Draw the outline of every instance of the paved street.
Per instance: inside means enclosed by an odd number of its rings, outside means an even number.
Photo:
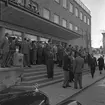
[[[70,98],[74,95],[78,95],[76,94],[79,93],[83,90],[77,89],[76,91],[73,87],[73,84],[71,84],[72,87],[66,89],[62,88],[62,83],[63,82],[59,83],[49,86],[42,88],[40,89],[47,94],[50,99],[50,101],[51,105],[55,105],[58,104],[58,105],[62,103],[62,101],[68,99],[66,98]],[[105,77],[105,72],[104,70],[102,75],[100,75],[98,69],[95,74],[95,75],[94,79],[92,79],[90,74],[84,75],[83,78],[83,87],[85,88],[89,86],[102,78]]]
[[[105,105],[105,79],[103,80],[102,80],[89,88],[74,98],[71,99],[76,100],[80,102],[81,103],[83,104],[81,105]]]

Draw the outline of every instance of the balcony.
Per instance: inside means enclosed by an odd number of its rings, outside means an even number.
[[[21,8],[27,9],[31,12],[38,14],[39,14],[39,6],[35,1],[31,0],[1,0],[4,1],[7,5],[10,4],[17,6]]]

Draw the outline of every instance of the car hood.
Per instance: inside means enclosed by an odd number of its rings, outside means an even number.
[[[49,99],[48,98],[42,91],[34,92],[36,91],[28,91],[17,89],[9,88],[7,89],[6,89],[0,92],[0,105],[38,105],[42,102],[44,102]]]

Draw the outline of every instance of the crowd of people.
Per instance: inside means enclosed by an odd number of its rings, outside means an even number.
[[[31,65],[36,65],[45,64],[47,68],[47,74],[48,78],[49,78],[53,79],[54,73],[54,64],[57,64],[58,66],[63,68],[64,74],[64,79],[63,88],[65,88],[69,86],[69,82],[73,82],[74,80],[74,87],[77,88],[78,88],[77,86],[78,82],[81,89],[82,87],[82,75],[84,64],[84,63],[88,63],[88,64],[90,67],[92,72],[91,73],[93,78],[94,70],[92,69],[96,69],[92,66],[95,65],[96,67],[96,59],[92,60],[93,58],[93,56],[89,54],[89,53],[86,48],[80,47],[78,45],[74,46],[70,45],[64,46],[60,44],[53,44],[50,39],[47,44],[45,41],[44,43],[39,41],[31,41],[30,39],[24,38],[23,41],[19,42],[15,37],[10,38],[8,33],[6,33],[4,38],[0,42],[0,47],[1,51],[0,53],[1,63],[1,67],[9,67],[13,66],[13,59],[14,54],[16,51],[22,54],[23,54],[24,59],[23,62],[23,66],[26,67],[26,66],[31,67]]]

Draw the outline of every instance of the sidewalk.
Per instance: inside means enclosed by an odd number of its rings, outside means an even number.
[[[99,80],[100,80],[105,77],[105,72],[103,69],[103,74],[99,74],[99,70],[96,70],[95,76],[92,80],[91,74],[90,76],[90,73],[86,75],[83,75],[83,89],[81,90],[82,89],[77,89],[77,90],[73,88],[74,86],[74,85],[72,82],[71,85],[73,87],[63,88],[62,87],[62,82],[52,85],[39,89],[43,91],[48,95],[48,96],[50,100],[51,105],[55,105],[66,99],[76,95],[81,92],[85,89],[93,84]]]

